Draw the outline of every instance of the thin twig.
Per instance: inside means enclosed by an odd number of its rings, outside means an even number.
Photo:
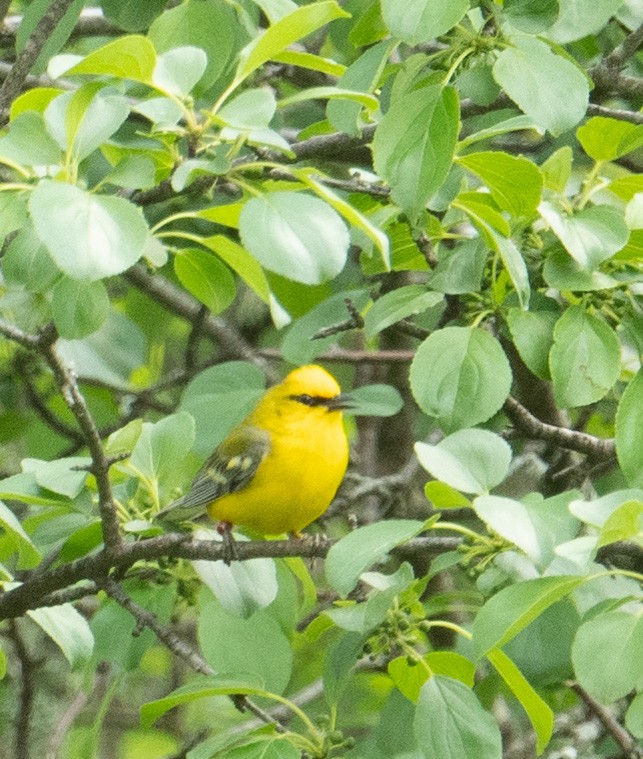
[[[73,0],[52,0],[47,10],[40,19],[15,61],[10,72],[0,88],[0,120],[5,124],[8,117],[8,111],[11,104],[21,91],[28,74],[41,52],[44,46],[72,4]]]
[[[57,759],[61,747],[67,736],[68,731],[85,706],[88,700],[88,694],[83,690],[79,690],[75,697],[66,710],[58,719],[54,725],[44,753],[43,759]]]
[[[123,608],[133,616],[137,623],[136,631],[145,627],[149,628],[166,647],[179,658],[187,662],[192,669],[206,676],[215,674],[213,669],[206,660],[173,632],[170,628],[159,623],[155,614],[134,602],[115,581],[107,578],[99,583],[107,594]],[[279,722],[245,696],[232,696],[234,703],[241,710],[248,710],[267,724],[273,725],[277,732],[286,732],[286,728]]]
[[[311,341],[325,338],[339,333],[356,329],[362,329],[364,325],[364,321],[361,315],[349,298],[345,298],[345,303],[346,307],[349,312],[349,318],[342,321],[320,329],[310,337]]]
[[[578,683],[574,681],[568,681],[567,684],[580,698],[589,710],[601,723],[607,732],[609,733],[629,759],[641,759],[643,752],[637,746],[637,742],[631,734],[623,727],[609,710],[595,699]]]

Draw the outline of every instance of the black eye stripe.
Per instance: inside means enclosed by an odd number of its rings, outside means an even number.
[[[311,407],[322,406],[326,406],[330,399],[326,397],[318,396],[313,396],[306,394],[301,394],[299,395],[290,395],[290,399],[294,400],[304,405]]]

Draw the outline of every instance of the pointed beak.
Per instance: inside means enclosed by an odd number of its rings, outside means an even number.
[[[354,407],[355,403],[350,395],[346,393],[341,394],[328,399],[324,404],[329,411],[348,409]]]

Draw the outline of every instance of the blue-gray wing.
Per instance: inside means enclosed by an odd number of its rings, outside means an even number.
[[[252,427],[239,427],[212,454],[197,473],[188,492],[160,512],[155,519],[162,521],[176,523],[193,519],[205,513],[207,505],[226,494],[240,490],[252,480],[259,466],[270,450],[270,438],[268,432]]]

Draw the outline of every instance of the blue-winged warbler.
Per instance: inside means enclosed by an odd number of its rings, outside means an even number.
[[[264,535],[295,534],[316,519],[327,509],[337,490],[345,473],[348,461],[348,444],[342,418],[342,409],[351,404],[347,395],[342,395],[337,381],[320,366],[308,365],[291,371],[281,383],[268,389],[250,415],[236,427],[208,458],[197,474],[188,492],[158,514],[159,518],[167,522],[177,522],[193,518],[205,511],[225,529],[240,524]]]

